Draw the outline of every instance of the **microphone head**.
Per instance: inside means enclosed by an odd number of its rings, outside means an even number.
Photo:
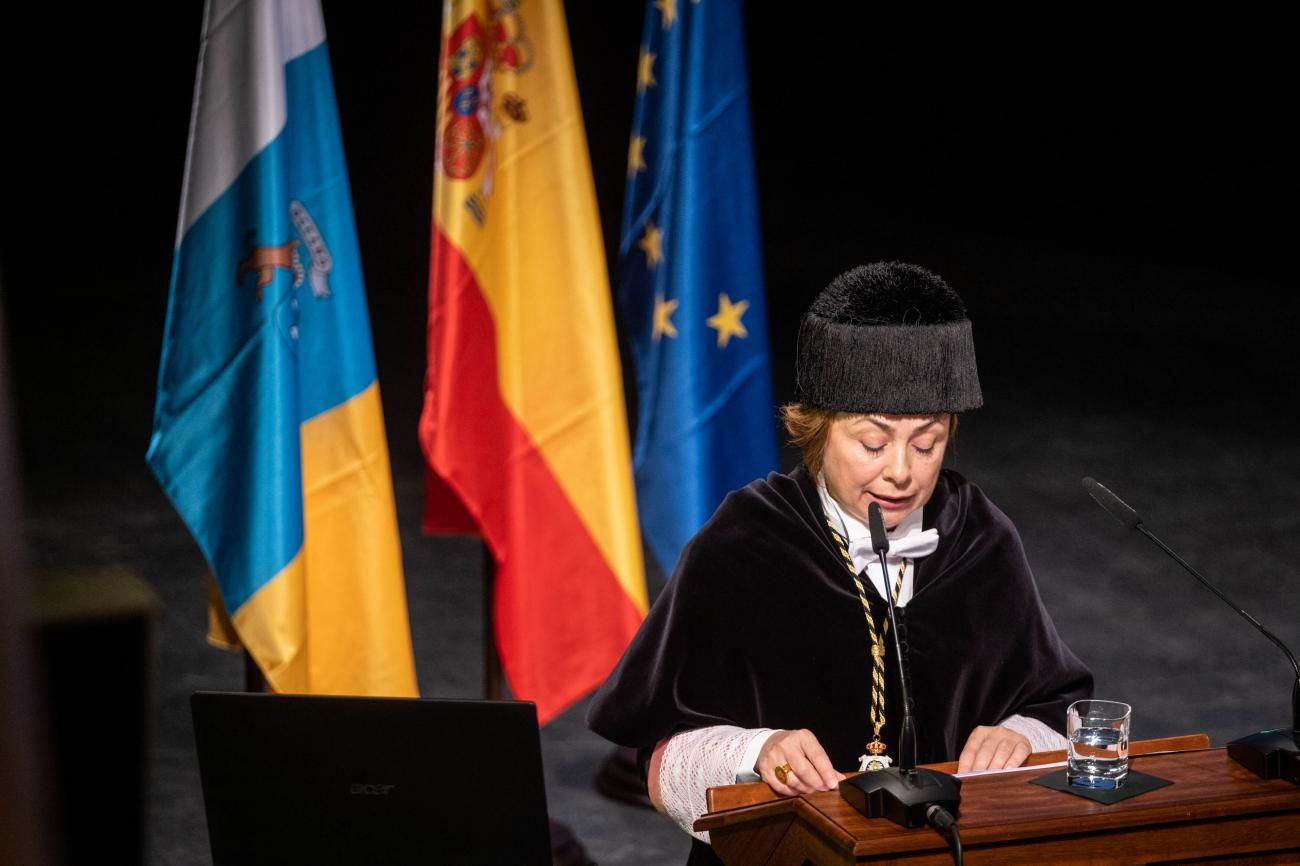
[[[1098,504],[1128,529],[1136,529],[1142,522],[1138,513],[1108,489],[1091,477],[1086,477],[1082,479],[1082,486]]]
[[[882,511],[878,503],[873,501],[868,506],[869,527],[873,550],[876,554],[887,553],[889,549],[889,542],[884,525]]]

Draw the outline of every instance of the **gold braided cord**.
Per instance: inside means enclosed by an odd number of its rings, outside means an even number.
[[[882,622],[881,629],[877,630],[862,580],[855,567],[845,539],[828,517],[827,524],[853,580],[863,609],[869,637],[873,662],[872,673],[870,719],[874,736],[878,741],[885,722],[885,646],[883,638],[888,634],[889,622],[887,618]],[[895,604],[899,596],[908,561],[904,560],[900,567],[892,593]]]

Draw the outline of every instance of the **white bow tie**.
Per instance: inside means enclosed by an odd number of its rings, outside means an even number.
[[[939,542],[939,535],[936,529],[932,528],[908,533],[898,538],[891,538],[887,558],[891,562],[907,559],[915,559],[927,556],[936,550]],[[872,548],[871,537],[867,536],[850,540],[850,552],[856,563],[865,560],[872,563],[877,562],[877,556]]]
[[[885,592],[896,592],[895,601],[901,607],[906,606],[913,596],[916,568],[903,568],[904,562],[917,560],[934,552],[938,545],[939,535],[936,529],[921,530],[918,520],[908,532],[890,540],[890,547],[886,556],[889,578],[882,571],[878,556],[873,551],[869,536],[851,539],[849,547],[855,567],[860,571],[864,571],[871,584],[883,599]]]

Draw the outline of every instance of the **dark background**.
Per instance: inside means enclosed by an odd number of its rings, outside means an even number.
[[[747,9],[752,104],[777,401],[789,398],[797,317],[824,283],[850,266],[878,259],[912,260],[941,272],[965,298],[974,323],[987,406],[964,420],[954,461],[1018,522],[1046,600],[1065,638],[1097,672],[1099,696],[1133,700],[1137,737],[1205,730],[1217,741],[1286,721],[1288,671],[1276,652],[1187,577],[1096,509],[1077,484],[1092,473],[1145,513],[1149,524],[1293,646],[1300,643],[1300,603],[1294,580],[1299,516],[1295,346],[1297,193],[1294,59],[1278,21],[1049,21],[1036,18],[898,24],[844,3],[834,9],[754,4]],[[203,646],[202,560],[145,469],[202,11],[196,1],[131,12],[103,4],[4,26],[6,143],[1,268],[26,518],[23,528],[34,573],[122,563],[140,574],[161,596],[150,751],[152,859],[157,862],[204,862],[202,819],[184,698],[195,687],[239,688],[239,665]],[[421,460],[415,433],[423,372],[439,9],[325,2],[325,15],[385,400],[422,691],[472,697],[478,686],[478,551],[472,542],[418,537]],[[640,2],[566,4],[609,259],[615,257],[643,11]],[[574,823],[601,863],[674,862],[683,846],[671,829],[655,844],[642,816],[587,796],[587,778],[604,747],[585,738],[579,706],[544,733],[553,811]]]
[[[1280,406],[1295,393],[1287,341],[1298,308],[1289,257],[1297,224],[1295,137],[1289,98],[1296,80],[1283,41],[1262,23],[1234,37],[1231,23],[1205,21],[1200,30],[1047,28],[1034,40],[991,25],[978,37],[891,28],[851,9],[801,27],[773,8],[748,9],[753,114],[778,399],[788,394],[794,324],[809,300],[831,277],[853,265],[885,257],[916,261],[945,274],[971,308],[986,377],[1022,366],[1062,365],[1085,381],[1121,372],[1120,396],[1183,403],[1191,394],[1165,395],[1194,367],[1209,386],[1253,387],[1258,376],[1272,379]],[[141,452],[147,443],[188,126],[201,7],[174,3],[135,19],[101,7],[56,22],[59,49],[11,69],[3,264],[24,451],[32,482],[44,482],[43,468],[85,453],[85,425],[111,449]],[[423,357],[438,26],[436,3],[399,22],[359,4],[332,2],[325,9],[381,375],[395,417],[394,448],[413,447],[410,404],[418,404]],[[570,3],[571,38],[611,261],[616,249],[642,12],[638,3]],[[76,468],[99,476],[102,459]]]

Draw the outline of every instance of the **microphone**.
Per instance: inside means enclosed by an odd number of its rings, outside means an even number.
[[[1091,477],[1084,477],[1082,481],[1083,487],[1096,502],[1128,529],[1137,529],[1142,523],[1137,512],[1121,500],[1111,491]]]
[[[1300,667],[1293,653],[1273,634],[1242,608],[1233,602],[1162,541],[1146,528],[1137,512],[1104,486],[1089,476],[1082,480],[1083,487],[1098,504],[1126,527],[1140,532],[1225,603],[1249,622],[1285,654],[1295,673],[1292,698],[1292,727],[1260,732],[1230,742],[1227,746],[1229,757],[1264,779],[1281,778],[1300,784]]]
[[[878,555],[885,579],[885,596],[897,667],[903,716],[899,738],[900,766],[863,772],[840,783],[839,790],[843,798],[866,817],[885,817],[904,827],[918,827],[928,823],[947,837],[960,839],[954,824],[959,807],[961,781],[950,775],[916,767],[916,738],[893,601],[888,584],[888,571],[885,555],[889,548],[880,506],[873,501],[867,508],[873,551]]]
[[[869,528],[873,551],[881,556],[889,551],[890,545],[886,530],[884,526],[882,510],[877,502],[871,502],[868,509]]]

